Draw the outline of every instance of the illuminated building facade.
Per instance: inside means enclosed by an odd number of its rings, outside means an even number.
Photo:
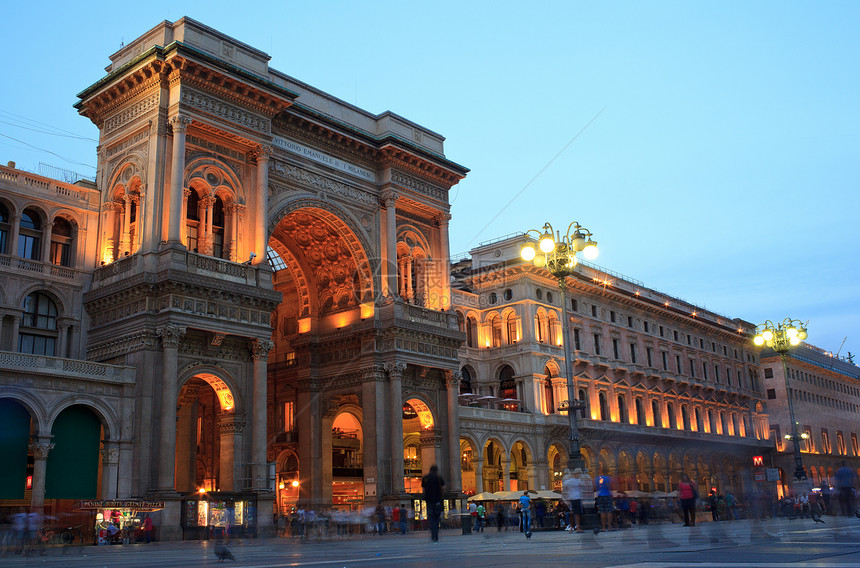
[[[703,487],[748,489],[748,474],[753,455],[760,455],[772,447],[756,349],[749,341],[754,325],[715,314],[648,288],[635,280],[581,263],[570,278],[567,297],[561,297],[555,277],[518,258],[523,237],[511,237],[477,247],[466,260],[453,259],[454,303],[460,326],[468,339],[460,351],[461,366],[460,427],[464,492],[477,493],[484,491],[558,488],[567,462],[568,417],[558,406],[568,400],[564,371],[561,301],[569,304],[575,394],[587,407],[579,424],[583,454],[590,476],[605,472],[617,478],[620,489],[669,492],[676,489],[680,474],[685,471]]]
[[[860,472],[860,446],[857,441],[860,434],[860,368],[849,361],[805,342],[787,352],[786,366],[790,375],[786,379],[780,355],[767,348],[762,351],[761,358],[763,385],[770,415],[770,426],[776,445],[773,466],[780,468],[780,484],[785,492],[794,477],[794,450],[792,441],[784,436],[792,434],[790,415],[786,390],[791,394],[799,434],[807,436],[800,441],[803,466],[808,478],[816,488],[827,482],[835,486],[833,476],[843,461],[856,471]]]
[[[111,56],[106,76],[82,92],[76,108],[100,128],[96,187],[61,186],[6,168],[3,180],[5,262],[22,283],[2,290],[3,344],[1,403],[14,407],[18,430],[35,430],[36,447],[15,447],[20,462],[46,457],[50,481],[54,416],[66,406],[82,407],[97,431],[94,463],[102,485],[76,498],[149,498],[165,502],[155,521],[164,541],[193,534],[203,504],[230,503],[231,524],[271,535],[273,515],[297,504],[313,507],[403,502],[432,463],[439,464],[452,496],[460,492],[457,350],[464,338],[449,307],[448,192],[468,171],[444,157],[443,137],[392,113],[370,114],[269,67],[266,54],[186,17],[176,22],[162,22]],[[59,274],[53,263],[16,254],[20,242],[39,235],[21,220],[31,209],[44,228],[65,219],[76,237],[72,275]],[[52,380],[65,394],[65,403],[47,404],[49,371],[69,366],[85,375],[80,382]],[[29,364],[46,377],[14,383]],[[38,344],[42,358],[31,360],[16,352]],[[54,260],[54,249],[29,239],[30,245]],[[29,186],[37,187],[29,196],[5,197]],[[37,293],[34,309],[26,299]]]

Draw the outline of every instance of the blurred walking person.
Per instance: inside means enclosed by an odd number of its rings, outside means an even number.
[[[442,502],[442,490],[445,485],[444,481],[438,473],[438,466],[434,464],[430,468],[428,474],[423,477],[421,483],[427,508],[428,518],[431,534],[431,541],[438,542],[439,529],[440,519],[443,507]]]

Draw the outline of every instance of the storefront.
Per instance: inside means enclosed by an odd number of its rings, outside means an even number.
[[[182,512],[182,523],[185,540],[203,540],[236,537],[256,537],[256,497],[251,494],[224,492],[210,492],[200,491],[184,501]]]
[[[91,512],[92,516],[90,525],[93,529],[94,543],[100,545],[142,542],[144,538],[142,527],[145,514],[164,509],[164,502],[140,499],[125,499],[121,500],[82,500],[77,510]]]

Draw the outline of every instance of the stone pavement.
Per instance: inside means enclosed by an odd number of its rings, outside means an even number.
[[[518,530],[498,532],[494,529],[464,536],[459,530],[442,530],[439,543],[431,543],[427,532],[383,536],[367,535],[342,540],[334,539],[304,543],[291,538],[232,541],[228,545],[236,558],[235,565],[262,568],[313,566],[354,567],[363,566],[386,567],[419,566],[453,568],[459,566],[498,568],[571,565],[587,568],[623,567],[627,568],[688,567],[716,568],[730,565],[734,568],[785,566],[790,563],[793,568],[824,566],[828,568],[860,567],[860,520],[826,517],[823,525],[804,520],[739,521],[701,524],[695,527],[667,524],[640,526],[601,534],[552,531],[535,532],[529,541]],[[82,546],[49,549],[42,555],[0,557],[0,566],[165,567],[181,566],[186,568],[215,565],[214,541],[187,541],[102,547]]]

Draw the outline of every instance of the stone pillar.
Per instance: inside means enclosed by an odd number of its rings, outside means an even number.
[[[125,440],[118,442],[119,453],[117,491],[117,497],[121,499],[131,497],[132,475],[133,451],[133,442]]]
[[[396,223],[396,201],[398,198],[398,193],[388,190],[382,196],[383,203],[386,210],[386,241],[385,245],[387,264],[386,269],[387,293],[393,297],[397,297],[397,253],[396,246],[397,242]]]
[[[102,472],[101,499],[116,499],[118,486],[118,468],[120,451],[117,443],[104,440],[101,451],[102,459]]]
[[[46,468],[48,456],[50,451],[55,446],[50,441],[53,436],[37,436],[35,442],[30,445],[34,460],[33,476],[31,498],[31,507],[39,512],[44,509],[45,490]]]
[[[203,200],[204,214],[204,236],[203,253],[207,255],[213,255],[214,251],[214,225],[213,220],[214,212],[214,208],[216,200],[214,196],[208,196]]]
[[[43,240],[40,260],[47,263],[51,263],[52,261],[50,254],[52,234],[52,223],[49,218],[46,222],[42,235]]]
[[[404,476],[403,413],[402,384],[402,377],[407,367],[405,363],[395,363],[387,363],[384,369],[388,372],[391,408],[389,427],[391,435],[391,494],[396,496],[401,494],[405,491]]]
[[[183,390],[183,399],[178,406],[177,428],[175,487],[178,492],[191,492],[195,490],[194,483],[196,475],[196,464],[190,460],[195,457],[196,443],[196,424],[194,408],[198,394],[198,389],[186,386]]]
[[[510,460],[506,458],[501,460],[502,469],[503,477],[503,491],[511,491],[510,472]]]
[[[438,304],[439,309],[444,310],[450,309],[452,305],[451,300],[450,273],[450,257],[448,233],[449,222],[452,216],[446,212],[437,216],[436,220],[439,228],[440,245],[439,258],[437,262],[439,283],[433,288],[439,287],[440,300]]]
[[[427,474],[432,465],[439,465],[440,458],[441,436],[437,435],[435,430],[425,430],[420,433],[419,442],[421,446],[422,474]],[[439,469],[443,472],[446,471],[443,464]]]
[[[362,389],[361,396],[363,416],[363,429],[365,433],[363,444],[363,463],[365,480],[365,503],[378,502],[385,487],[384,482],[384,470],[382,456],[386,455],[390,442],[386,437],[392,434],[387,431],[385,391],[383,383],[385,376],[385,371],[383,365],[374,365],[362,369]]]
[[[473,456],[473,466],[475,471],[476,487],[476,494],[481,493],[485,491],[484,487],[483,470],[483,458],[477,458]]]
[[[235,456],[236,437],[238,433],[242,431],[244,425],[238,420],[233,412],[222,412],[218,418],[218,422],[217,426],[219,435],[219,478],[218,491],[228,491],[242,490],[235,486],[234,479],[236,461]]]
[[[21,213],[12,213],[10,210],[10,233],[8,253],[13,256],[18,256],[18,247]]]
[[[57,323],[59,339],[59,348],[57,356],[64,358],[68,357],[68,345],[70,322],[62,318]]]
[[[173,130],[173,142],[171,168],[170,196],[168,200],[170,209],[169,214],[168,241],[183,244],[181,240],[181,222],[183,215],[183,187],[185,164],[185,143],[187,127],[193,121],[189,116],[175,115],[170,120]]]
[[[254,250],[256,257],[253,264],[258,264],[262,262],[266,262],[266,250],[267,244],[266,240],[267,222],[268,194],[268,166],[270,157],[272,150],[270,147],[261,145],[257,150],[256,154],[257,170],[257,182],[255,196],[255,200],[256,206],[254,224],[255,231],[254,240]]]
[[[254,373],[252,411],[252,446],[251,459],[253,466],[252,481],[252,488],[257,491],[270,491],[267,482],[267,419],[267,359],[269,351],[274,347],[274,343],[267,339],[257,339],[252,342],[251,349]]]
[[[181,339],[186,334],[186,328],[172,324],[157,328],[156,333],[161,339],[163,352],[161,390],[161,406],[158,466],[158,492],[174,493],[175,489],[174,483],[175,467],[176,433],[176,422],[178,356],[178,349]]]
[[[460,463],[459,405],[459,392],[461,377],[460,371],[445,371],[445,379],[447,391],[447,423],[449,466],[448,471],[449,489],[458,492],[462,492],[462,473]]]

